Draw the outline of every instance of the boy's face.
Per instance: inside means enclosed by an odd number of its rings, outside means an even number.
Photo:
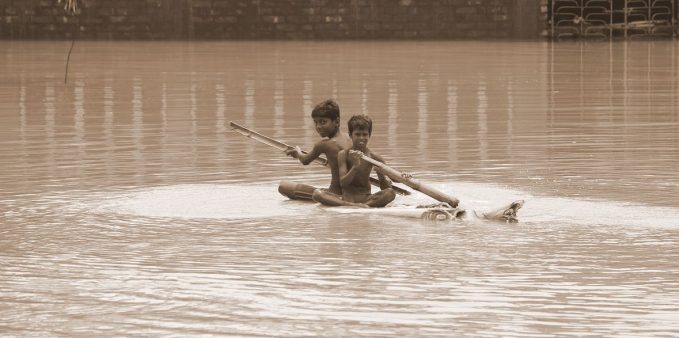
[[[314,120],[315,128],[321,137],[330,137],[334,136],[339,128],[339,119],[333,120],[329,118],[325,117],[314,117],[313,120]]]
[[[368,130],[369,129],[361,128],[357,128],[352,131],[351,136],[354,148],[363,149],[367,147],[367,144],[371,136]]]

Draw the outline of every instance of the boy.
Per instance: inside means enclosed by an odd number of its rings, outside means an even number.
[[[324,153],[328,161],[327,165],[330,169],[331,173],[331,182],[327,191],[338,196],[342,196],[342,190],[340,184],[337,156],[340,150],[352,147],[352,140],[345,134],[340,131],[340,111],[339,107],[335,101],[328,99],[318,104],[312,111],[312,116],[316,130],[323,139],[317,142],[309,153],[303,153],[299,147],[287,150],[286,155],[299,159],[302,164],[307,165]],[[299,184],[287,181],[282,181],[279,186],[279,192],[284,195],[292,199],[311,200],[313,192],[317,189],[311,185]]]
[[[367,146],[372,130],[372,120],[366,115],[354,115],[348,122],[349,134],[353,143],[352,147],[340,151],[337,156],[340,181],[342,192],[341,196],[328,192],[317,190],[313,192],[313,199],[325,205],[336,206],[379,207],[383,207],[395,199],[395,193],[391,186],[391,180],[384,175],[378,167],[376,170],[380,183],[381,190],[375,194],[371,194],[370,174],[373,168],[372,164],[362,159],[362,154],[384,163],[383,158],[370,150]]]

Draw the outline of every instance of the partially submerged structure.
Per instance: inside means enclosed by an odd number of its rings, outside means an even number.
[[[677,35],[677,0],[551,0],[549,4],[550,35],[555,39],[570,38],[614,38],[618,37],[627,38],[670,37]]]

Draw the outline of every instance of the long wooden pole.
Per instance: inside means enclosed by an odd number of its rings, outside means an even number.
[[[397,170],[394,169],[385,164],[363,154],[362,159],[380,168],[382,172],[394,181],[404,184],[415,190],[419,191],[441,202],[447,203],[453,208],[458,206],[459,202],[457,198],[448,195],[431,187],[429,187]]]

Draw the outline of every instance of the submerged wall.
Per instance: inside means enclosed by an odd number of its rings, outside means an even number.
[[[85,39],[368,39],[423,38],[432,39],[461,38],[537,38],[544,33],[546,0],[80,0],[80,11],[75,15],[67,15],[58,0],[0,0],[0,39],[66,39],[74,37]]]

